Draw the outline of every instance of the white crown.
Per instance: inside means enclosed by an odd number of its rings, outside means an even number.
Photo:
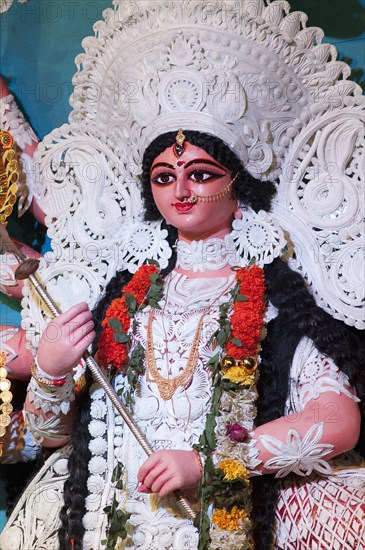
[[[45,185],[43,204],[57,261],[44,268],[43,276],[57,289],[66,283],[74,289],[70,299],[73,303],[81,298],[92,304],[117,268],[126,267],[132,271],[147,257],[156,257],[164,267],[171,252],[159,223],[144,223],[138,178],[144,149],[157,135],[180,127],[216,135],[225,141],[257,178],[275,180],[279,187],[272,214],[294,242],[296,252],[292,264],[308,281],[319,304],[336,317],[359,327],[365,326],[362,315],[363,267],[363,206],[360,197],[363,192],[363,99],[360,87],[346,79],[350,72],[347,65],[336,60],[336,48],[322,42],[322,29],[305,27],[307,16],[301,12],[289,13],[289,3],[279,0],[266,5],[263,0],[208,2],[184,0],[122,2],[114,0],[114,8],[103,11],[104,20],[94,24],[95,36],[83,39],[84,52],[75,58],[79,69],[74,77],[73,110],[67,124],[47,135],[38,152],[42,180]],[[37,317],[35,305],[25,316]]]

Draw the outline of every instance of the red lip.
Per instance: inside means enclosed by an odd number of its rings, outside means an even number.
[[[185,212],[190,211],[191,209],[194,205],[190,203],[186,202],[183,203],[179,202],[178,203],[172,204],[178,211]]]

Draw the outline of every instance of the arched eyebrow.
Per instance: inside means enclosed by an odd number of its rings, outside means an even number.
[[[223,170],[229,171],[227,169],[220,164],[213,161],[211,161],[207,159],[194,159],[183,165],[185,169],[195,164],[206,164],[214,166]],[[168,163],[158,162],[160,163],[157,163],[151,167],[151,171],[158,167],[163,167],[173,169],[177,168],[176,167]]]
[[[187,168],[192,165],[197,164],[206,164],[214,166],[218,168],[223,169],[227,171],[227,169],[220,164],[213,161],[211,161],[207,159],[193,159],[185,164],[183,168]]]
[[[164,167],[173,169],[175,168],[174,166],[167,163],[159,162],[161,163],[157,163],[151,167],[151,171],[156,168],[159,167]]]
[[[193,166],[195,164],[208,164],[217,168],[228,171],[225,167],[218,163],[211,160],[205,159],[194,159],[184,164],[184,168],[189,168],[189,166]],[[173,170],[177,167],[170,164],[167,162],[158,162],[152,166],[151,169],[151,173],[155,168],[159,168],[161,166],[164,168],[170,168]]]

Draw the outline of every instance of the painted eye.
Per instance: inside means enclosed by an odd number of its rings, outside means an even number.
[[[189,177],[194,181],[197,182],[204,182],[208,180],[219,176],[215,175],[217,174],[214,174],[202,171],[196,171],[192,173],[191,173]]]
[[[152,183],[158,184],[161,185],[166,185],[174,182],[175,181],[175,177],[172,174],[168,173],[162,173],[156,176],[157,177],[152,178]]]

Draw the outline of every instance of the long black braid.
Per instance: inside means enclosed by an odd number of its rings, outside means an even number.
[[[303,336],[312,339],[319,351],[333,358],[339,368],[347,375],[359,398],[363,400],[365,392],[365,382],[361,365],[361,340],[356,331],[335,320],[317,306],[302,277],[293,271],[280,258],[264,268],[269,299],[278,309],[278,316],[267,325],[267,338],[262,343],[260,374],[258,385],[259,396],[256,422],[258,426],[284,415],[289,385],[289,373],[296,347]],[[184,133],[190,143],[201,148],[230,170],[232,176],[241,171],[233,186],[233,195],[243,204],[256,210],[268,210],[276,188],[273,183],[258,181],[244,170],[240,161],[221,140],[213,136],[190,131]],[[274,541],[275,508],[278,496],[277,480],[271,475],[253,478],[252,514],[255,550],[272,550]],[[79,470],[83,468],[85,473],[89,455],[84,443],[84,456],[79,455],[77,464],[70,459],[70,483],[65,489],[65,506],[62,513],[62,527],[60,531],[61,550],[70,550],[70,539],[74,538],[75,550],[82,548],[82,516],[86,506],[80,502],[73,503],[73,489],[77,483],[81,495]],[[142,196],[144,200],[146,220],[154,221],[162,218],[153,200],[150,183],[150,168],[155,157],[175,142],[175,132],[158,137],[146,150],[142,168]],[[97,335],[100,335],[100,324],[112,299],[120,295],[121,288],[127,283],[131,276],[125,272],[119,272],[110,282],[94,313]],[[79,453],[80,441],[76,433],[88,434],[87,426],[89,419],[87,414],[81,413],[73,443],[75,453]],[[169,233],[169,241],[172,246],[177,236],[175,228],[167,226]],[[164,275],[174,268],[176,261],[175,250]],[[84,495],[87,496],[87,474],[83,474],[82,480]],[[364,429],[357,447],[364,443]],[[78,524],[76,529],[76,516]]]

